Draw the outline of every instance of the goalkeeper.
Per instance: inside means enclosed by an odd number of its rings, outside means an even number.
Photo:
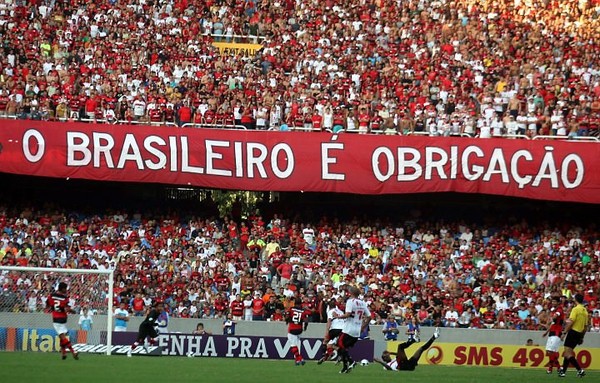
[[[161,314],[164,310],[164,306],[162,302],[156,302],[154,308],[150,310],[150,311],[144,320],[140,324],[136,342],[134,342],[127,354],[128,357],[131,357],[133,351],[141,344],[143,344],[146,351],[148,354],[148,346],[156,343],[155,337],[158,337],[158,333],[157,328],[158,324],[157,322]],[[149,341],[146,339],[149,338]]]

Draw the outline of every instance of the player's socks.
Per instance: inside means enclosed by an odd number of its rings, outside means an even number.
[[[563,364],[561,368],[562,373],[566,373],[568,367],[570,362],[569,359],[565,358],[563,360]]]
[[[298,362],[301,358],[298,347],[294,346],[292,348],[291,346],[291,351],[294,356],[296,362]]]
[[[552,352],[550,356],[550,369],[554,368],[552,367],[560,368],[560,364],[559,359],[560,354],[557,352]]]
[[[411,338],[406,342],[404,342],[399,345],[399,346],[401,349],[405,349],[409,347],[411,345],[417,342],[412,338]]]
[[[420,347],[421,349],[426,350],[432,345],[436,338],[432,336],[427,342]]]
[[[571,356],[569,359],[570,362],[578,371],[582,369],[581,368],[575,356]]]

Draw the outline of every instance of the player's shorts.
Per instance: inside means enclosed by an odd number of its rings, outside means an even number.
[[[574,348],[581,343],[582,338],[583,334],[573,330],[569,330],[565,339],[564,346],[565,347]]]
[[[414,371],[417,365],[417,361],[415,359],[411,358],[410,359],[399,362],[398,360],[398,370],[405,371]]]
[[[291,348],[292,347],[299,347],[301,342],[300,337],[301,336],[289,333],[287,335],[288,342]]]
[[[329,341],[328,343],[331,344],[335,344],[336,340],[336,338],[338,338],[342,332],[342,330],[340,329],[330,329],[328,333]]]
[[[548,351],[554,352],[558,352],[561,345],[561,341],[560,337],[556,336],[549,336],[546,345],[545,350]]]
[[[342,332],[339,337],[338,340],[338,345],[342,348],[346,349],[350,348],[357,342],[358,338],[354,337]]]
[[[57,322],[53,323],[54,328],[58,335],[64,334],[68,334],[68,330],[65,323],[55,323]]]
[[[398,363],[396,359],[393,359],[393,360],[387,363],[387,364],[393,371],[397,371],[398,369]]]
[[[146,324],[140,324],[139,328],[138,339],[146,339],[147,337],[154,338],[158,337],[158,331],[153,326]]]

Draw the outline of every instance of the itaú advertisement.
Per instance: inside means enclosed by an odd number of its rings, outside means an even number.
[[[55,352],[60,350],[60,340],[54,329],[11,328],[0,328],[0,350],[9,351],[23,351],[46,352]],[[87,332],[79,330],[70,330],[68,335],[74,345],[75,341],[85,343],[87,339]]]
[[[436,342],[421,356],[420,364],[467,366],[519,367],[543,368],[548,361],[543,347],[531,346],[501,345],[486,344],[466,345],[462,343],[440,343]],[[578,361],[583,369],[600,370],[600,348],[575,348]],[[388,342],[387,350],[395,353],[399,342]],[[411,347],[406,350],[407,357],[411,357]],[[413,345],[413,353],[419,345]],[[562,349],[561,351],[561,364],[562,362]]]

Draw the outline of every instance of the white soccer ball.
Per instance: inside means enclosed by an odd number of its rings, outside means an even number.
[[[187,357],[192,358],[195,356],[193,352],[188,352],[187,355]]]
[[[366,359],[362,359],[364,360],[361,360],[360,364],[363,366],[367,366],[369,365],[369,361]]]

